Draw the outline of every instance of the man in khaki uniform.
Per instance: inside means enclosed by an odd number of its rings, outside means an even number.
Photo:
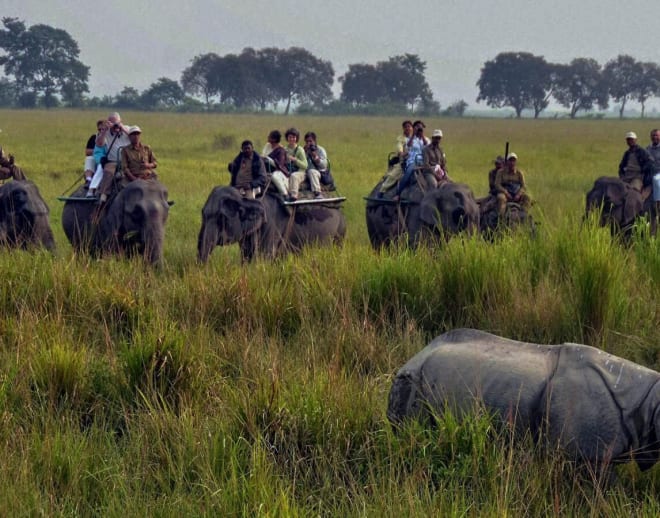
[[[654,169],[653,165],[653,161],[647,150],[637,144],[637,135],[633,132],[626,133],[626,141],[628,148],[625,152],[619,165],[619,176],[621,180],[627,183],[642,194],[642,199],[646,201],[651,191],[651,181]]]
[[[141,143],[141,130],[139,126],[132,126],[128,130],[130,145],[123,148],[121,153],[122,181],[126,183],[139,179],[147,180],[156,178],[155,170],[157,166],[156,158],[148,145]]]
[[[437,129],[432,132],[431,142],[428,146],[424,147],[422,152],[423,162],[423,173],[428,187],[433,189],[438,187],[442,182],[449,181],[447,174],[446,161],[446,157],[444,151],[440,146],[440,142],[443,136],[442,130]]]
[[[518,158],[516,153],[510,153],[507,158],[505,166],[497,171],[495,182],[495,188],[497,192],[498,212],[501,218],[505,215],[507,202],[514,202],[520,204],[523,209],[528,211],[532,202],[526,192],[526,186],[523,172],[516,168]]]
[[[21,168],[14,164],[14,156],[10,154],[8,156],[4,155],[2,147],[0,145],[0,180],[5,180],[9,178],[13,178],[15,180],[27,180]]]

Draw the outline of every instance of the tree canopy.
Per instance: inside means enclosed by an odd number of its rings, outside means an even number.
[[[569,109],[570,118],[575,118],[580,110],[586,111],[592,109],[596,104],[603,109],[608,107],[608,90],[602,76],[602,69],[596,60],[589,58],[577,58],[565,65],[555,65],[555,83],[553,95],[558,102]]]
[[[66,31],[41,24],[26,27],[25,23],[15,18],[5,17],[1,19],[5,28],[0,30],[0,47],[5,53],[0,59],[0,63],[4,68],[5,75],[13,77],[23,103],[28,107],[33,106],[36,102],[38,95],[42,95],[45,106],[49,107],[57,105],[56,94],[61,94],[64,101],[72,105],[78,104],[84,92],[88,92],[89,68],[79,61],[79,48],[77,43]]]

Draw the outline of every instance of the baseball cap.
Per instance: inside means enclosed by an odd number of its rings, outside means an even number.
[[[442,130],[438,129],[434,129],[432,133],[432,137],[443,137],[443,134]]]
[[[507,160],[512,159],[518,159],[518,155],[516,153],[512,152],[507,156]]]
[[[135,133],[142,133],[141,129],[139,126],[135,125],[136,126],[131,126],[128,131],[128,133],[129,135]]]
[[[637,137],[636,133],[631,131],[631,132],[626,133],[625,139],[633,138],[631,139],[637,139]]]

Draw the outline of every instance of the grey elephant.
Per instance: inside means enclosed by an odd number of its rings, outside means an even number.
[[[200,262],[206,262],[215,246],[239,243],[243,261],[250,261],[257,255],[270,259],[289,252],[298,252],[303,246],[313,243],[342,244],[346,231],[345,217],[339,207],[320,204],[307,206],[285,206],[275,193],[268,192],[260,199],[244,199],[236,188],[221,185],[212,190],[202,210],[202,224],[198,239],[198,258]]]
[[[413,207],[408,214],[408,221],[409,245],[414,248],[424,241],[431,241],[435,242],[447,240],[451,236],[462,232],[473,233],[479,231],[479,207],[470,188],[465,184],[450,182],[440,184],[438,188],[427,191],[423,196],[418,206]]]
[[[487,238],[494,238],[503,231],[521,228],[527,228],[533,237],[536,232],[536,224],[532,216],[521,204],[514,202],[508,202],[504,216],[500,217],[497,209],[497,205],[489,197],[480,202],[478,201],[480,209],[480,229],[483,235]]]
[[[410,360],[398,371],[390,391],[387,414],[390,421],[397,424],[408,418],[431,418],[450,408],[459,416],[465,416],[481,404],[503,422],[513,423],[516,432],[530,431],[537,440],[543,438],[545,446],[560,448],[568,457],[599,469],[606,468],[612,462],[636,461],[642,470],[650,468],[658,459],[660,444],[660,373],[586,345],[567,343],[559,345],[544,345],[514,341],[472,329],[457,329],[439,336]]]
[[[593,187],[586,195],[586,216],[595,211],[599,213],[599,225],[610,228],[612,235],[622,234],[628,238],[631,234],[636,218],[643,214],[644,206],[640,192],[630,186],[617,177],[607,177],[603,176],[596,180]]]
[[[98,254],[105,252],[129,256],[140,253],[149,264],[158,264],[162,258],[165,229],[169,211],[168,194],[167,190],[158,180],[135,180],[119,191],[115,197],[110,198],[102,209],[94,202],[83,200],[67,200],[63,209],[62,223],[65,234],[76,251]],[[85,192],[82,187],[73,197],[83,197]]]
[[[51,252],[55,250],[55,242],[49,220],[49,208],[41,196],[35,184],[29,181],[23,181],[13,180],[13,181],[0,185],[0,245],[12,248],[23,248],[44,247]]]
[[[395,244],[406,234],[410,211],[419,214],[419,204],[425,192],[417,182],[413,183],[403,191],[399,204],[391,199],[397,189],[392,189],[379,198],[380,188],[384,180],[381,180],[375,187],[367,198],[366,211],[366,224],[371,245],[375,250]]]

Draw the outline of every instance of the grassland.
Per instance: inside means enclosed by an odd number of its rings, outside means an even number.
[[[491,245],[476,239],[455,239],[443,250],[372,252],[364,223],[364,197],[380,176],[400,125],[400,119],[277,117],[121,113],[126,122],[139,124],[159,159],[159,173],[175,202],[167,225],[164,268],[153,272],[138,261],[74,257],[60,227],[61,206],[56,200],[80,175],[84,143],[104,112],[0,112],[0,144],[13,154],[49,203],[58,254],[0,252],[0,484],[0,515],[85,515],[416,516],[659,515],[660,467],[643,474],[632,464],[618,469],[620,482],[604,492],[558,457],[542,455],[529,444],[513,445],[482,416],[461,424],[447,417],[434,431],[412,425],[395,435],[385,417],[387,395],[394,372],[434,336],[454,327],[474,327],[527,341],[587,343],[660,370],[660,306],[656,295],[660,276],[660,243],[640,229],[631,247],[622,247],[590,222],[582,224],[584,195],[598,175],[615,173],[628,129],[644,135],[660,121],[427,120],[427,129],[443,128],[451,176],[484,195],[491,161],[510,140],[537,203],[533,214],[542,223],[538,240],[513,235]],[[347,197],[348,238],[342,249],[312,249],[277,262],[241,266],[237,249],[216,249],[206,267],[194,262],[201,207],[213,186],[229,182],[226,166],[245,137],[261,148],[269,129],[292,126],[316,132],[329,153],[340,192]]]

